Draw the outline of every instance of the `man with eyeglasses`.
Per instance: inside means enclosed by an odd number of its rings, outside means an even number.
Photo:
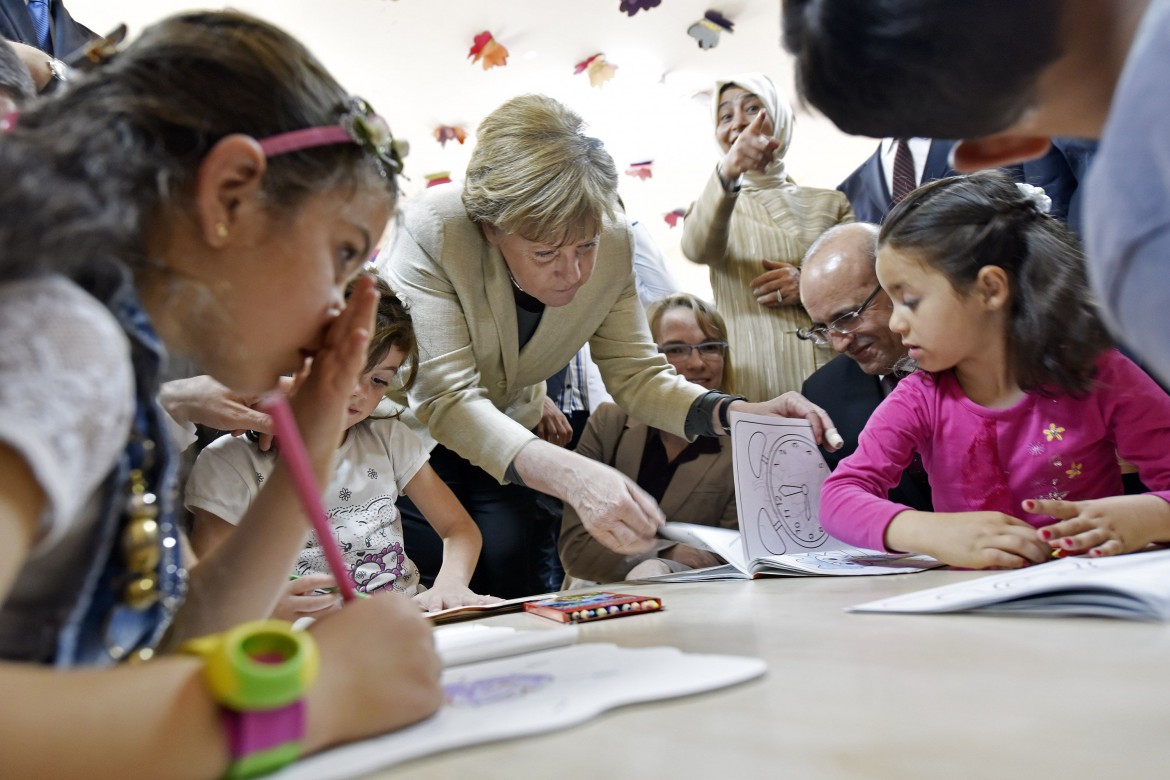
[[[898,381],[893,367],[907,355],[898,336],[888,328],[892,303],[878,283],[875,270],[878,226],[867,223],[850,223],[829,228],[809,249],[802,262],[800,298],[812,321],[812,326],[797,333],[799,337],[832,347],[839,355],[811,375],[803,384],[801,394],[830,413],[845,444],[837,451],[822,450],[831,469],[856,449],[860,432],[877,406]],[[890,499],[926,511],[931,511],[930,489],[925,474],[917,461],[908,468],[899,486],[890,491]]]

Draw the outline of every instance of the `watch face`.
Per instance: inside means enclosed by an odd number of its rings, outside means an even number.
[[[767,451],[765,470],[768,504],[760,519],[760,537],[766,548],[774,554],[797,551],[801,548],[815,548],[824,542],[827,535],[818,520],[820,487],[827,475],[828,469],[815,447],[802,437],[786,434],[776,439]]]

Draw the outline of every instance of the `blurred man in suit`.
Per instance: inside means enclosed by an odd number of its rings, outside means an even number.
[[[12,41],[32,46],[57,59],[65,59],[79,50],[96,37],[93,32],[73,19],[61,0],[0,0],[0,36]]]

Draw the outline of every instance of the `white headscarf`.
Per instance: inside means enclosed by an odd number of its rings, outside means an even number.
[[[774,127],[773,136],[779,144],[772,164],[762,173],[751,171],[744,173],[743,188],[748,189],[770,189],[793,183],[785,173],[783,160],[791,141],[793,125],[793,113],[788,101],[780,99],[771,78],[762,73],[745,73],[717,80],[712,97],[712,115],[715,127],[718,127],[720,96],[726,86],[737,86],[755,95],[761,100]]]

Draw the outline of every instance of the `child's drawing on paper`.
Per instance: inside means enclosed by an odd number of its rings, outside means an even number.
[[[546,674],[509,674],[451,683],[444,686],[445,702],[446,706],[463,707],[480,707],[527,695],[544,688],[554,682],[554,677]]]

